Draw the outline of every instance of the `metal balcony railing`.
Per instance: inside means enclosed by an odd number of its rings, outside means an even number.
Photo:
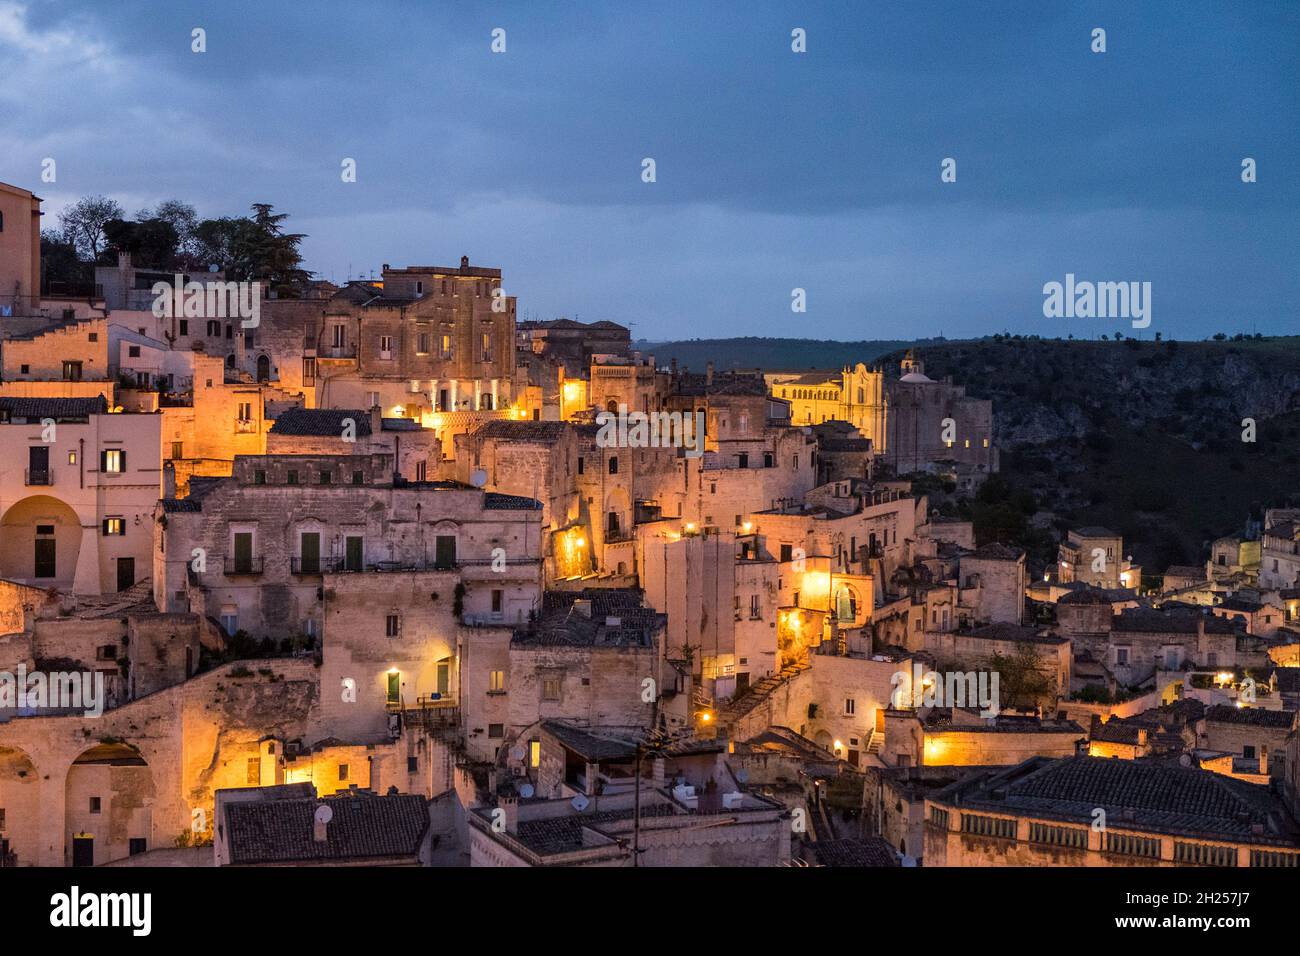
[[[54,483],[54,473],[50,470],[38,470],[24,469],[25,484],[29,486],[52,486]]]
[[[263,558],[259,556],[253,556],[242,558],[227,556],[224,561],[224,573],[228,576],[239,576],[243,575],[256,576],[263,574]]]

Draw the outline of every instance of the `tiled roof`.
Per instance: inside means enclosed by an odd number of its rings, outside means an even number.
[[[1068,638],[1039,634],[1037,628],[1006,622],[994,622],[973,629],[959,636],[989,640],[1012,641],[1056,645],[1068,643]]]
[[[967,556],[983,560],[1018,561],[1026,553],[1021,549],[1012,547],[996,542],[985,545],[972,552]]]
[[[895,867],[901,864],[891,845],[881,837],[870,837],[865,839],[820,840],[810,846],[820,863],[824,867]]]
[[[543,722],[543,729],[554,736],[567,748],[590,762],[613,760],[632,759],[635,755],[636,744],[632,739],[608,734],[597,734],[557,721],[549,720]]]
[[[344,421],[349,419],[353,422],[356,436],[369,436],[371,432],[370,412],[357,409],[317,409],[295,408],[285,412],[276,420],[269,433],[274,435],[340,437],[344,434]]]
[[[1075,529],[1074,532],[1078,537],[1091,538],[1118,537],[1120,536],[1105,527],[1097,526],[1087,526],[1081,528]]]
[[[543,506],[541,502],[529,497],[492,492],[484,492],[484,508],[494,510],[541,510]]]
[[[429,824],[426,800],[418,795],[378,796],[367,792],[320,799],[283,799],[230,803],[226,809],[226,825],[233,864],[351,861],[396,857],[415,857]],[[314,820],[317,806],[328,805],[333,812],[324,842],[314,840]]]
[[[52,398],[10,397],[0,398],[0,420],[35,419],[50,418],[57,419],[86,417],[95,414],[107,413],[107,401],[100,395],[90,398]]]
[[[1167,568],[1165,572],[1165,576],[1192,578],[1199,580],[1205,578],[1205,569],[1201,566],[1183,566],[1175,565]]]
[[[1108,825],[1116,829],[1144,829],[1188,835],[1199,834],[1251,837],[1253,824],[1265,825],[1265,835],[1254,835],[1259,842],[1278,842],[1278,830],[1269,831],[1273,811],[1279,806],[1265,787],[1243,783],[1209,771],[1142,761],[1079,756],[1054,760],[1036,757],[1008,770],[962,781],[936,795],[936,799],[947,799],[959,792],[962,806],[1091,823],[1095,808],[1106,809]],[[1286,843],[1295,845],[1293,837],[1287,836]]]
[[[1232,622],[1224,618],[1195,612],[1167,611],[1143,608],[1131,608],[1125,610],[1112,620],[1112,630],[1126,632],[1173,633],[1195,633],[1202,621],[1206,633],[1235,634],[1236,628]]]
[[[1057,601],[1057,605],[1069,605],[1073,606],[1084,605],[1109,606],[1111,602],[1103,589],[1087,587],[1071,591]]]
[[[1270,710],[1259,708],[1237,707],[1229,705],[1217,705],[1208,709],[1205,714],[1205,720],[1219,723],[1240,724],[1280,729],[1291,729],[1295,724],[1296,711]]]
[[[511,643],[522,646],[606,646],[651,647],[655,635],[665,624],[667,616],[643,605],[641,591],[634,589],[616,589],[595,588],[579,591],[544,591],[540,620],[516,630]],[[590,616],[574,606],[577,600],[590,601]]]
[[[494,419],[487,422],[472,433],[474,436],[492,439],[550,444],[560,440],[568,426],[565,422],[551,421],[514,421],[506,419]]]

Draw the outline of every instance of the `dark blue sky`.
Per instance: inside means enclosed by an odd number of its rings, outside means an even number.
[[[1152,332],[1188,339],[1222,331],[1300,332],[1300,4],[1175,2],[770,2],[620,3],[250,2],[85,3],[0,0],[0,179],[38,191],[51,215],[83,193],[108,193],[131,211],[169,197],[188,199],[204,216],[243,214],[251,201],[271,201],[303,233],[307,267],[338,282],[382,265],[474,263],[499,265],[525,316],[619,320],[646,338],[776,335],[847,339],[977,335],[998,331],[1084,336],[1129,329],[1124,321],[1044,319],[1042,286],[1071,272],[1083,280],[1152,282]],[[807,289],[808,313],[791,314],[791,288]],[[792,28],[807,29],[808,53],[790,52]],[[940,183],[940,161],[957,159],[957,183]],[[1107,30],[1107,53],[1090,52],[1091,28]],[[1242,184],[1240,162],[1257,159],[1259,182]],[[57,159],[57,183],[40,182],[42,158]],[[191,53],[190,30],[206,29],[208,52]],[[507,53],[489,51],[492,28],[506,29]],[[642,158],[656,159],[658,182],[641,182]],[[340,181],[343,158],[357,160],[357,183]]]

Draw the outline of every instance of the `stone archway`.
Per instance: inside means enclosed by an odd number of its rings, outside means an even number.
[[[8,508],[0,519],[0,577],[39,587],[55,587],[65,590],[71,589],[74,582],[83,538],[83,527],[75,511],[67,503],[49,495],[32,495],[16,502]]]
[[[36,865],[38,861],[40,826],[40,792],[39,775],[29,755],[21,749],[0,746],[0,809],[3,813],[3,824],[0,828],[0,866]]]
[[[71,865],[82,852],[96,865],[113,861],[151,848],[156,787],[151,768],[135,746],[106,738],[83,752],[69,766],[65,784],[65,863]]]

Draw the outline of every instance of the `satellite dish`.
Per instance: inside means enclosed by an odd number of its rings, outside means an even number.
[[[516,746],[511,749],[510,754],[513,759],[518,760],[523,760],[525,756],[525,752],[522,747]]]
[[[583,794],[578,794],[571,800],[571,804],[576,811],[581,812],[585,810],[589,804],[588,800]]]
[[[332,808],[325,804],[321,804],[317,808],[314,815],[315,822],[321,824],[327,824],[331,822],[333,815]]]
[[[522,798],[529,799],[533,797],[535,792],[533,785],[530,783],[524,783],[519,788],[519,793]]]
[[[1184,767],[1190,767],[1192,763],[1191,755],[1185,753],[1179,756],[1179,764]]]
[[[749,777],[748,771],[742,767],[735,774],[737,781],[743,784],[747,782]]]
[[[470,475],[470,483],[477,488],[483,488],[486,484],[488,480],[488,473],[483,469],[479,468],[472,471]]]

